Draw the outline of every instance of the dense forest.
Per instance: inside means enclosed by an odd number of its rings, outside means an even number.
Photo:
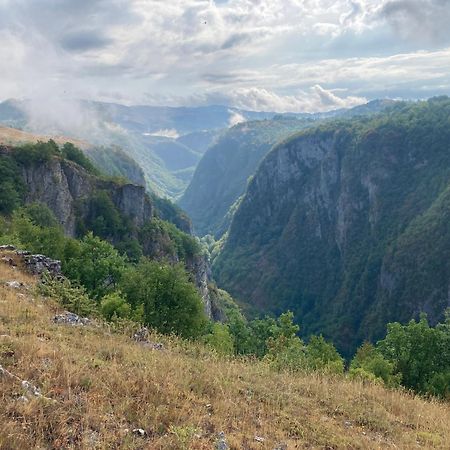
[[[304,336],[321,332],[348,356],[366,339],[375,341],[384,335],[386,323],[396,321],[406,323],[425,311],[433,324],[443,320],[445,310],[449,305],[448,295],[450,274],[448,255],[450,251],[449,205],[450,171],[449,131],[450,103],[449,98],[436,98],[426,102],[395,105],[385,113],[372,118],[335,121],[298,134],[275,147],[261,163],[235,213],[226,242],[214,264],[214,273],[220,285],[246,306],[249,312],[265,311],[278,314],[287,309],[293,310],[297,320],[303,324]]]

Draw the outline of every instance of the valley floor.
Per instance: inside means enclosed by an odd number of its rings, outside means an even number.
[[[279,374],[260,362],[219,357],[202,346],[154,335],[153,340],[163,344],[163,349],[153,349],[130,339],[131,330],[119,332],[94,322],[85,326],[55,324],[51,319],[62,310],[53,300],[40,298],[34,291],[35,279],[0,262],[0,449],[62,448],[137,449],[219,449],[221,431],[230,449],[309,449],[450,448],[450,405],[422,399],[406,393],[387,390],[380,386],[349,381],[343,377],[332,378],[319,375]],[[9,287],[5,283],[12,280],[24,283],[23,287]],[[39,388],[41,395],[35,395],[33,386]]]

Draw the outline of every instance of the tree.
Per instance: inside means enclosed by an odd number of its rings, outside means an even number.
[[[299,331],[299,326],[293,323],[294,316],[291,311],[281,314],[271,328],[271,335],[267,340],[267,352],[264,359],[273,367],[279,370],[283,370],[298,371],[306,368],[305,359],[305,347],[303,341],[296,335]]]
[[[134,268],[129,268],[122,280],[120,286],[129,303],[135,308],[142,304],[144,311],[143,317],[144,323],[166,334],[174,333],[186,338],[196,337],[203,333],[207,320],[203,308],[202,301],[194,285],[190,282],[187,274],[182,265],[178,264],[174,266],[160,262],[144,259]]]
[[[7,156],[0,156],[0,214],[6,214],[8,215],[22,203],[25,188],[24,183],[20,175],[17,165],[13,159]]]
[[[130,318],[132,311],[131,306],[121,295],[120,291],[116,291],[108,294],[102,298],[100,306],[100,311],[102,315],[106,320],[110,321],[115,319],[119,319]]]
[[[125,258],[119,254],[115,248],[110,244],[94,236],[90,231],[81,241],[79,247],[73,247],[74,254],[67,261],[63,268],[63,270],[70,279],[79,281],[89,292],[94,298],[98,300],[114,289],[118,284],[125,269]]]
[[[444,378],[436,374],[444,374],[450,371],[450,327],[448,321],[433,328],[429,326],[426,315],[422,314],[419,321],[411,320],[408,324],[392,323],[388,324],[388,331],[386,337],[378,343],[377,347],[385,358],[392,362],[396,372],[401,374],[402,384],[406,387],[421,393],[427,393],[430,387],[434,382],[438,386]]]
[[[60,226],[54,214],[47,205],[39,202],[35,202],[28,205],[22,208],[23,213],[28,216],[33,224],[37,226],[44,227],[56,228]]]
[[[219,323],[214,323],[211,325],[211,329],[210,333],[206,335],[204,339],[205,343],[215,349],[219,354],[226,355],[232,355],[234,352],[234,344],[233,337],[229,330],[227,325]]]
[[[99,173],[90,160],[82,151],[73,144],[67,141],[63,146],[61,152],[63,157],[76,163],[91,173],[98,175]]]
[[[306,357],[309,368],[316,370],[321,370],[330,373],[343,373],[344,367],[344,361],[337,351],[333,344],[325,341],[322,335],[318,336],[311,336],[308,344],[306,348]]]
[[[11,228],[13,234],[24,248],[34,253],[44,254],[52,258],[59,259],[63,258],[66,239],[60,226],[48,227],[37,225],[32,221],[26,208],[17,210],[13,214]]]
[[[372,374],[375,380],[381,380],[388,386],[396,386],[399,384],[401,376],[393,372],[395,368],[393,363],[384,358],[380,351],[375,348],[371,343],[365,342],[358,350],[351,362],[349,372],[351,377],[360,378],[369,378]]]

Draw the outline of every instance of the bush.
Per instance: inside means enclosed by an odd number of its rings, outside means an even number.
[[[40,141],[34,144],[26,144],[20,147],[15,148],[13,154],[14,159],[20,164],[24,166],[30,166],[43,163],[50,161],[51,158],[55,156],[61,155],[58,145],[52,140],[50,140],[46,143]]]
[[[307,364],[310,369],[317,370],[327,373],[342,374],[344,370],[344,361],[337,351],[333,344],[326,342],[323,336],[312,336],[310,339],[306,349],[306,354]]]
[[[86,157],[84,153],[78,148],[73,144],[67,141],[63,146],[61,150],[62,156],[66,159],[70,160],[76,163],[82,167],[89,172],[94,174],[99,175],[99,171],[96,169],[88,157]]]
[[[277,321],[273,321],[270,329],[271,335],[267,340],[267,352],[264,359],[272,366],[278,370],[284,370],[295,371],[305,369],[305,347],[303,341],[296,335],[299,331],[299,326],[293,323],[293,312],[287,312],[280,315]]]
[[[226,324],[215,323],[211,325],[211,332],[204,337],[204,342],[211,347],[216,350],[219,354],[224,355],[232,355],[234,352],[234,343],[233,338]]]
[[[22,208],[13,213],[11,224],[11,232],[25,249],[33,253],[44,254],[52,258],[59,259],[63,259],[64,255],[64,250],[67,238],[66,239],[60,226],[49,227],[36,225],[30,217],[28,208]]]
[[[63,267],[63,271],[70,279],[75,280],[81,283],[95,299],[100,299],[113,290],[117,286],[126,267],[125,258],[119,254],[112,245],[89,233],[81,241],[78,246],[76,245],[72,248],[73,254],[67,260]]]
[[[371,374],[376,379],[382,382],[388,386],[398,386],[401,376],[394,374],[394,364],[384,358],[382,354],[370,343],[364,343],[357,351],[357,352],[350,364],[350,374],[358,374],[362,371],[367,374]]]
[[[17,165],[12,158],[5,156],[0,156],[0,214],[6,214],[8,215],[13,212],[16,208],[22,204],[25,191],[25,186],[19,172]]]
[[[60,226],[54,214],[47,205],[39,202],[35,202],[25,206],[20,210],[25,216],[29,217],[33,224],[42,228],[46,227],[53,228],[57,228]]]
[[[39,285],[39,290],[41,294],[55,299],[69,311],[81,316],[91,316],[96,310],[96,303],[90,299],[83,287],[79,286],[74,286],[69,280],[65,279],[62,280],[53,278],[49,274],[44,274],[42,282]]]
[[[143,320],[145,324],[154,328],[162,333],[169,334],[174,333],[186,338],[197,337],[203,333],[207,322],[202,301],[194,285],[190,282],[187,274],[181,264],[173,266],[160,262],[143,259],[136,268],[129,268],[122,280],[120,286],[129,303],[134,307],[143,306]]]
[[[277,345],[269,348],[269,350],[264,359],[267,362],[276,370],[299,371],[308,369],[305,354],[305,348],[304,344],[300,338],[295,336],[289,339],[282,337],[273,342],[277,342]]]
[[[94,235],[101,237],[103,239],[112,239],[117,240],[123,238],[130,230],[128,225],[125,220],[115,206],[108,192],[104,190],[99,190],[92,195],[87,202],[87,214],[83,222],[79,222],[77,229],[79,235],[83,235],[87,232],[92,231]]]
[[[412,320],[408,324],[392,323],[388,324],[388,331],[386,337],[378,343],[377,347],[383,356],[393,364],[395,372],[401,375],[402,384],[406,387],[420,393],[428,393],[430,388],[435,392],[440,392],[444,393],[450,389],[446,375],[450,367],[450,314],[444,324],[439,324],[434,328],[429,326],[426,315],[422,315],[419,321]]]
[[[130,304],[128,304],[119,291],[111,293],[102,298],[100,305],[100,311],[103,317],[108,321],[113,321],[117,319],[130,319],[132,311]]]

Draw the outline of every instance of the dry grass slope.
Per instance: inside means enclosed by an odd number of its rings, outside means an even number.
[[[27,143],[36,143],[39,141],[46,142],[50,139],[53,139],[57,144],[62,145],[67,142],[70,142],[82,149],[88,148],[90,146],[87,142],[62,136],[56,136],[38,135],[12,128],[0,126],[0,144],[9,145],[19,145]]]
[[[418,448],[450,448],[450,406],[375,386],[317,375],[295,375],[274,373],[263,363],[218,357],[201,346],[155,336],[165,347],[164,351],[151,350],[133,342],[126,333],[113,332],[105,326],[80,327],[52,324],[52,316],[61,310],[55,302],[35,296],[33,286],[35,280],[15,269],[0,263],[0,365],[19,378],[0,377],[0,449],[92,448],[105,449],[213,449],[220,430],[224,432],[231,449],[273,449],[283,443],[290,449],[303,448],[339,449]],[[27,380],[39,387],[44,396],[21,402],[23,391],[20,380]],[[3,281],[18,280],[30,285],[29,289],[11,289]],[[147,435],[142,438],[131,433],[134,428],[143,428]],[[264,438],[263,442],[255,441],[256,436]]]

